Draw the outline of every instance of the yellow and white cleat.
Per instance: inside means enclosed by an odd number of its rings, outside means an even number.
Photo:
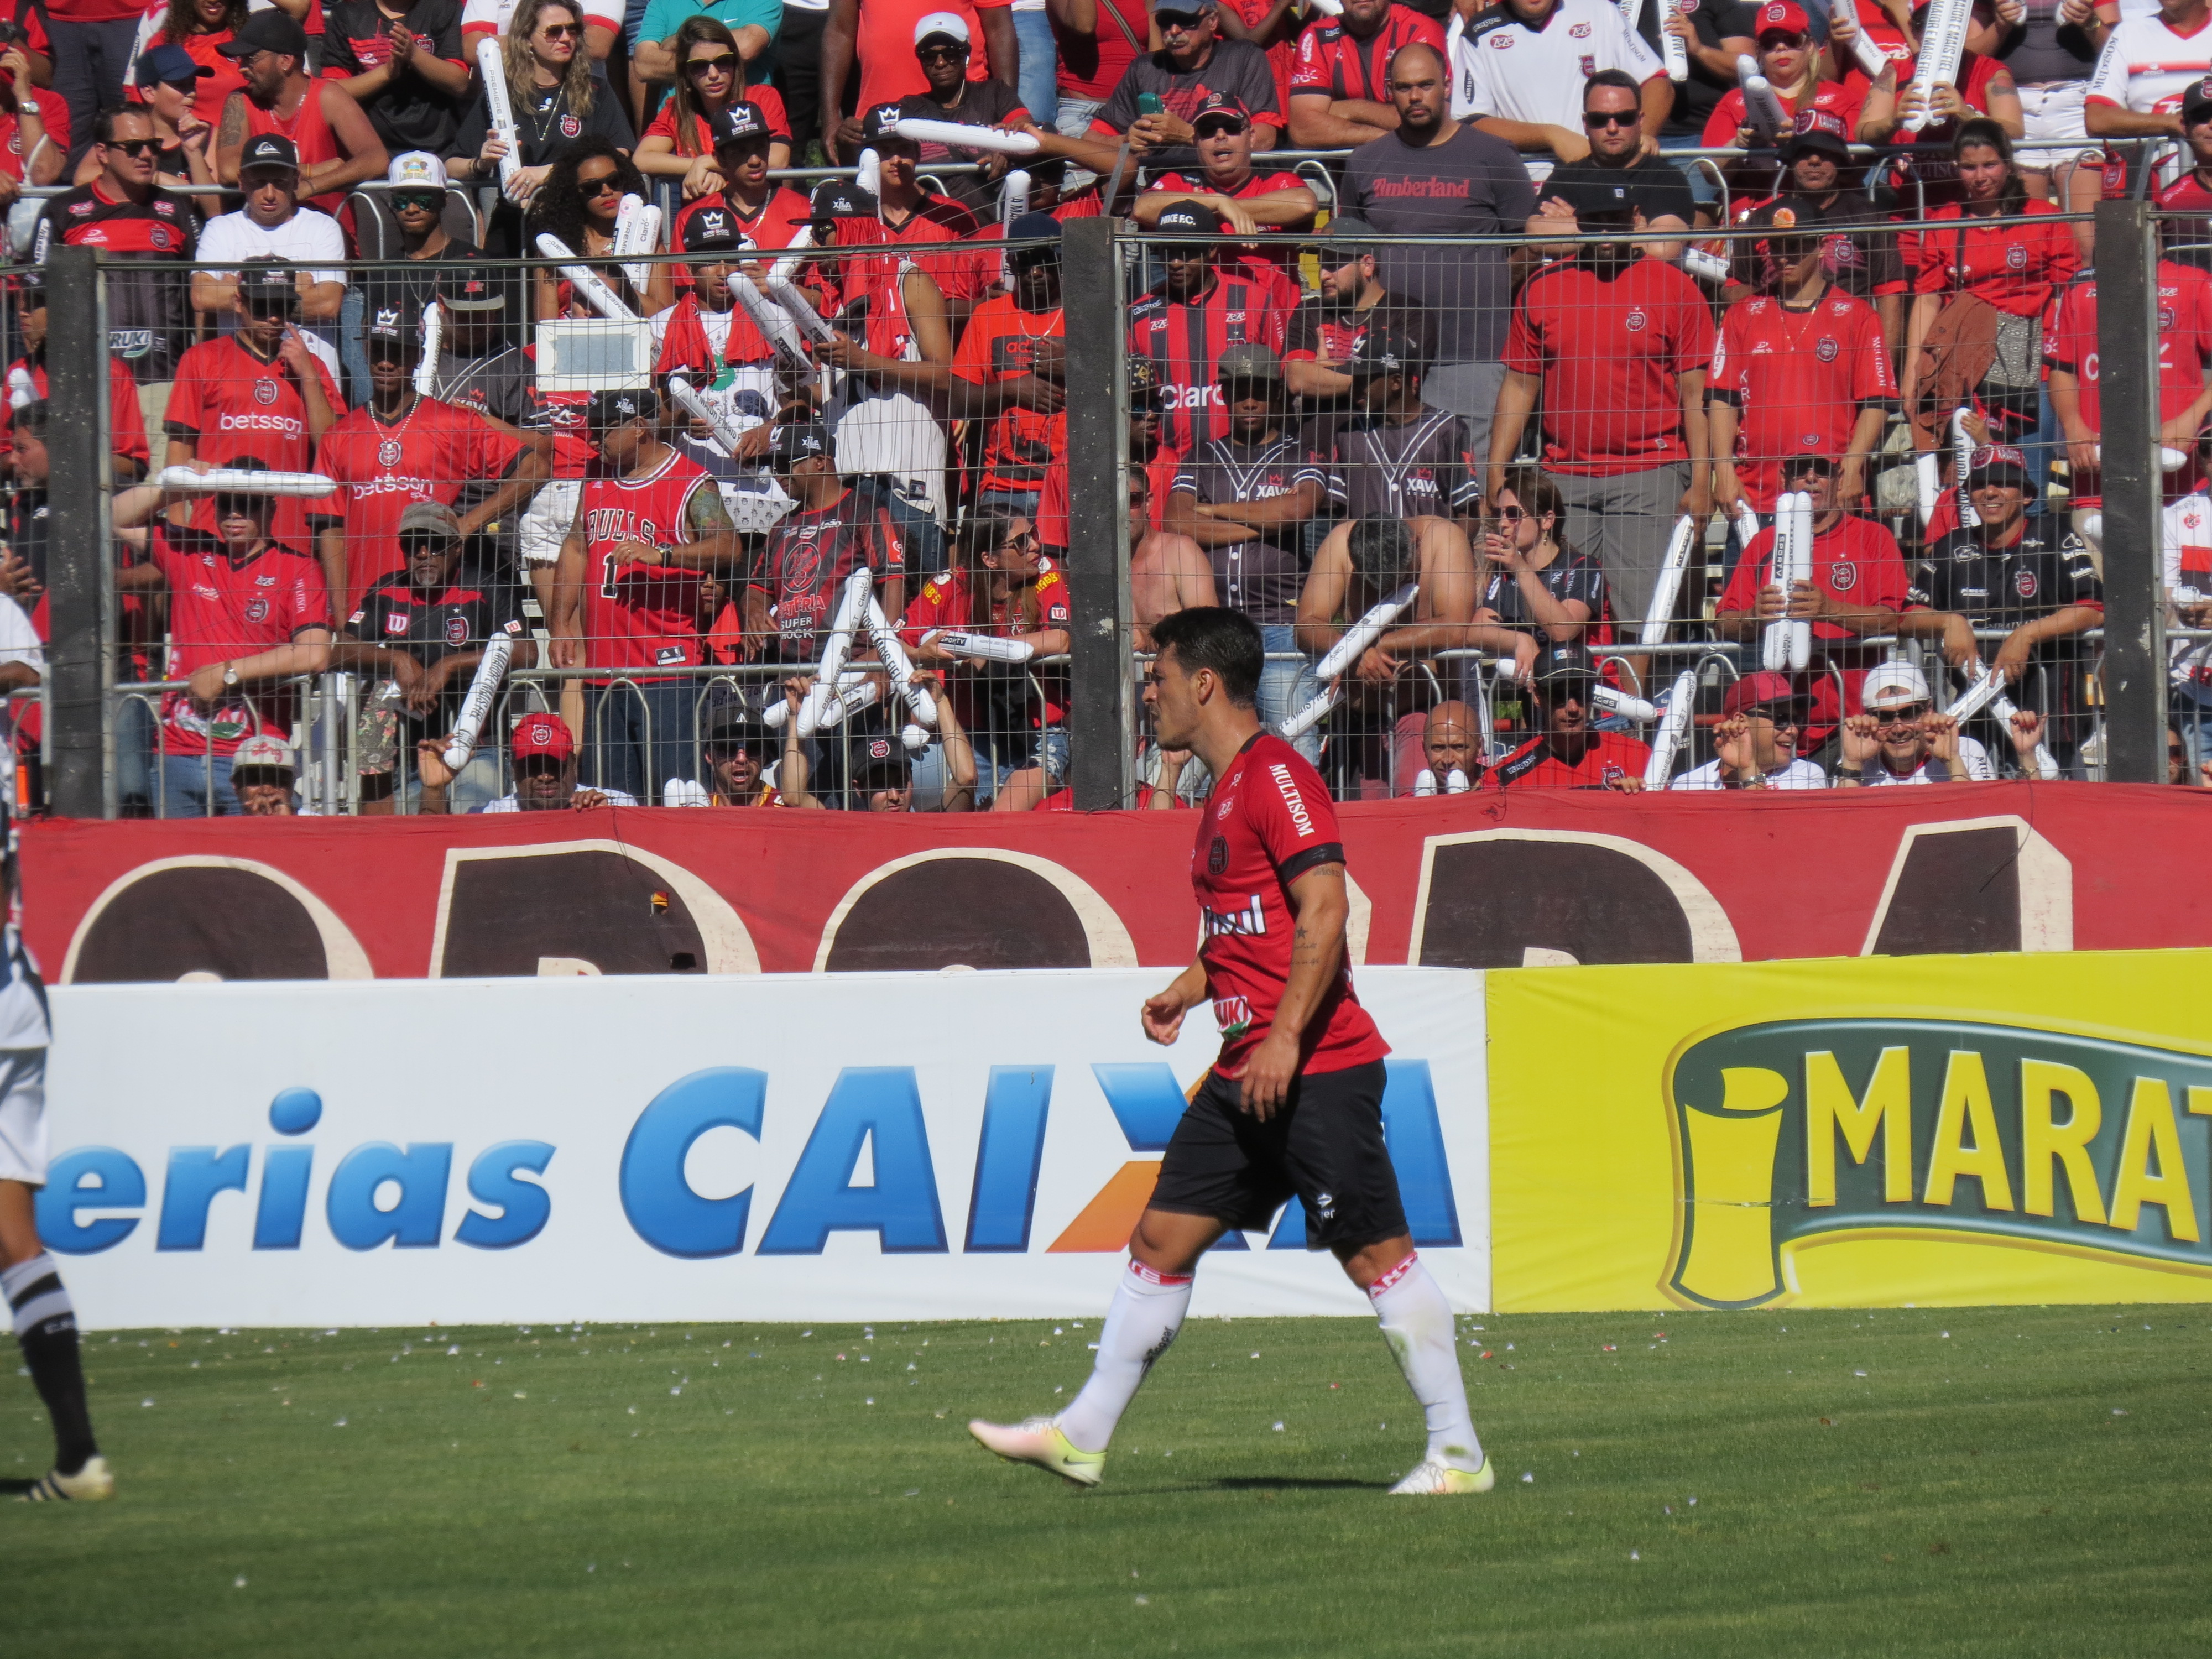
[[[1471,1471],[1455,1467],[1434,1455],[1427,1456],[1417,1468],[1390,1489],[1390,1495],[1449,1495],[1477,1494],[1490,1492],[1495,1486],[1494,1468],[1486,1455],[1480,1468]]]
[[[19,1501],[99,1501],[112,1498],[115,1480],[104,1456],[94,1455],[74,1474],[63,1474],[56,1469],[41,1477],[20,1496]]]
[[[968,1425],[970,1433],[986,1448],[1006,1461],[1031,1463],[1081,1486],[1095,1486],[1101,1480],[1106,1454],[1081,1451],[1073,1446],[1051,1417],[1034,1417],[1014,1425],[994,1425],[977,1419]]]

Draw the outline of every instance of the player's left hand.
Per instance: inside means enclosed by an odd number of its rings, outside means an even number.
[[[1145,1034],[1149,1040],[1162,1046],[1172,1046],[1176,1040],[1188,1007],[1174,987],[1146,1000],[1139,1017]]]
[[[1242,1079],[1241,1107],[1261,1122],[1267,1121],[1285,1100],[1298,1072],[1300,1057],[1297,1037],[1285,1030],[1273,1030],[1255,1049]]]
[[[633,563],[654,564],[658,560],[658,550],[651,545],[635,539],[624,539],[611,550],[606,557],[609,568]]]

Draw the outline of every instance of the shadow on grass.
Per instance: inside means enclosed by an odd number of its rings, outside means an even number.
[[[19,1496],[28,1492],[36,1483],[35,1478],[0,1478],[0,1497]]]
[[[1222,1477],[1211,1483],[1215,1489],[1237,1491],[1247,1490],[1386,1490],[1386,1484],[1349,1478],[1311,1478],[1270,1475],[1267,1476]]]

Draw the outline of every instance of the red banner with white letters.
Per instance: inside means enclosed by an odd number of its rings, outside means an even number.
[[[50,980],[70,982],[1159,965],[1187,962],[1196,942],[1196,910],[1185,873],[1203,818],[1193,811],[957,816],[635,808],[453,817],[31,823],[23,832],[26,933]],[[2026,782],[1821,793],[1624,795],[1551,790],[1339,807],[1352,880],[1354,961],[1472,967],[2212,945],[2212,897],[2197,873],[2212,819],[2212,791]]]

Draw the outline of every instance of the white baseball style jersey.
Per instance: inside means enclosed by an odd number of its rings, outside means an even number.
[[[2203,489],[2168,502],[2162,510],[2163,530],[2164,581],[2168,592],[2184,585],[2205,592],[2212,592],[2212,498]]]
[[[2085,100],[2145,114],[2175,112],[2188,86],[2212,72],[2212,25],[2187,36],[2175,33],[2155,10],[2147,15],[2126,15],[2112,28],[2090,79]]]
[[[1649,46],[1625,26],[1619,9],[1603,0],[1560,0],[1540,29],[1522,25],[1503,4],[1481,15],[1455,42],[1451,113],[1455,119],[1491,116],[1512,121],[1561,126],[1581,132],[1583,82],[1602,69],[1623,70],[1641,83],[1666,73],[1662,62]]]

